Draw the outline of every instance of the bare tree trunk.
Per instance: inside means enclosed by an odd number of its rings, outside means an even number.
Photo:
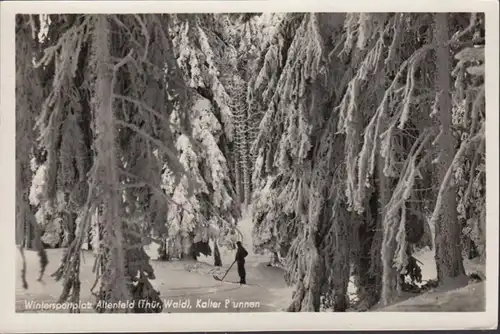
[[[217,241],[215,239],[214,242],[214,266],[222,267],[222,262],[220,253]]]
[[[451,71],[450,66],[450,51],[447,43],[449,39],[449,34],[448,13],[437,13],[435,16],[435,39],[437,46],[436,57],[437,67],[436,86],[439,96],[439,119],[441,130],[438,146],[440,150],[440,154],[437,173],[439,180],[443,180],[448,170],[452,163],[456,152],[455,145],[455,141],[452,131],[452,108],[450,92],[451,83],[450,80]],[[457,205],[455,188],[452,180],[451,185],[443,198],[443,204],[440,217],[437,221],[435,229],[435,247],[436,245],[435,257],[439,282],[443,283],[448,280],[465,274],[461,253],[461,230],[457,215]]]
[[[111,68],[111,35],[107,17],[103,15],[96,15],[96,25],[94,35],[94,49],[97,69],[96,88],[96,118],[95,122],[97,135],[96,144],[98,170],[97,175],[103,203],[102,225],[103,231],[102,247],[106,249],[109,257],[105,261],[105,266],[101,281],[100,299],[107,302],[116,303],[132,300],[127,281],[126,276],[123,228],[120,212],[120,204],[121,196],[118,188],[119,182],[117,171],[118,161],[117,162],[115,116],[113,110],[113,102],[114,72]],[[128,312],[127,308],[114,309],[105,307],[100,312]],[[118,65],[114,65],[116,70]]]
[[[351,272],[350,245],[348,245],[352,228],[352,226],[347,226],[352,222],[344,221],[336,224],[342,224],[342,231],[340,234],[347,240],[338,240],[341,241],[337,246],[336,253],[334,256],[333,271],[333,275],[335,278],[335,283],[333,284],[334,294],[333,298],[334,302],[333,310],[336,312],[346,312],[349,307],[348,288]]]
[[[87,237],[87,250],[91,251],[92,250],[93,252],[92,237],[92,227],[89,223],[89,227],[86,233]]]
[[[63,226],[63,239],[61,242],[61,247],[69,247],[75,238],[76,228],[76,224],[77,214],[73,212],[66,212],[62,214]]]
[[[183,260],[196,260],[195,253],[194,255],[193,248],[193,236],[189,234],[184,234],[186,235],[178,235],[178,242],[180,259]]]
[[[163,238],[161,244],[158,249],[158,260],[163,261],[168,261],[169,259],[168,246],[167,239]]]
[[[366,213],[365,220],[358,229],[358,240],[359,244],[358,263],[356,273],[356,281],[358,286],[358,290],[357,294],[359,298],[358,311],[366,311],[374,305],[380,300],[382,284],[382,266],[380,254],[382,246],[382,220],[379,194],[376,190],[370,197],[368,209]]]
[[[24,247],[28,249],[33,249],[33,228],[32,224],[28,223],[26,224],[25,222],[25,230]],[[26,216],[25,212],[24,215],[25,216]],[[25,220],[27,219],[26,217]]]

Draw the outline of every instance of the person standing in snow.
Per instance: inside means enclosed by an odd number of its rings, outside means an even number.
[[[239,240],[236,244],[237,244],[237,251],[236,255],[235,260],[237,263],[238,269],[238,273],[240,277],[240,284],[246,284],[246,277],[245,262],[245,258],[248,254],[248,253]]]

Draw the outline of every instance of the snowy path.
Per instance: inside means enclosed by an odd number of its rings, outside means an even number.
[[[186,273],[186,269],[179,266],[156,262],[159,266],[168,267],[168,278],[158,280],[154,284],[164,299],[174,301],[189,299],[192,309],[177,309],[167,306],[165,311],[172,312],[193,312],[191,311],[202,312],[208,311],[215,312],[257,312],[274,311],[287,306],[275,302],[283,299],[281,290],[286,290],[284,283],[280,284],[275,282],[283,281],[282,274],[275,268],[270,268],[263,265],[248,268],[247,272],[249,285],[243,286],[238,284],[215,281],[212,276],[212,268],[201,263],[192,264],[199,266],[194,272]],[[236,282],[238,278],[234,265],[224,280]],[[164,272],[156,265],[155,272]],[[215,272],[219,277],[223,277],[223,272]],[[204,306],[203,303],[208,304],[207,308],[198,308]]]
[[[208,263],[177,261],[169,262],[151,261],[157,279],[151,282],[159,291],[162,299],[167,303],[163,312],[261,312],[278,311],[286,307],[291,299],[291,289],[286,286],[283,279],[283,271],[278,268],[268,267],[263,263],[261,258],[249,256],[247,263],[247,276],[248,286],[217,281],[212,277],[213,273],[221,277],[231,263],[233,253],[223,254],[224,267],[218,270]],[[44,277],[44,283],[36,282],[39,268],[36,252],[26,251],[28,290],[22,288],[20,279],[21,257],[17,255],[16,282],[16,311],[37,312],[27,303],[31,301],[51,303],[55,304],[62,288],[61,282],[57,282],[50,276],[56,269],[63,250],[48,250],[49,264]],[[85,251],[81,269],[81,302],[94,301],[93,297],[89,291],[94,282],[94,276],[92,272],[93,254]],[[238,281],[236,266],[232,267],[225,280],[232,281]],[[62,309],[58,312],[67,312]]]

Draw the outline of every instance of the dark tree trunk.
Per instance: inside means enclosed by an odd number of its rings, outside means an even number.
[[[368,210],[365,215],[365,220],[361,225],[358,230],[359,249],[357,265],[357,273],[358,295],[360,302],[359,306],[361,310],[366,310],[370,308],[380,300],[381,286],[382,268],[380,254],[382,243],[382,238],[381,227],[382,223],[381,218],[378,212],[378,200],[377,191],[371,195]]]
[[[98,251],[101,256],[100,267],[100,273],[101,275],[104,271],[106,266],[105,262],[108,257],[109,251],[104,247],[103,243],[104,239],[104,224],[102,221],[102,210],[100,207],[98,210],[97,227],[98,225]]]
[[[447,44],[449,37],[448,13],[436,13],[435,16],[435,40],[438,46],[436,53],[437,63],[436,90],[441,93],[439,101],[439,120],[441,127],[441,131],[439,143],[440,155],[438,167],[438,175],[440,182],[445,179],[445,176],[453,161],[455,153],[455,142],[452,131],[452,106],[450,92],[451,83],[450,74],[450,66],[451,62],[449,48]],[[437,269],[438,281],[442,284],[449,280],[465,274],[462,260],[461,249],[461,230],[457,215],[457,205],[455,188],[452,186],[443,194],[441,212],[439,219],[437,219],[435,230],[435,244],[436,248],[435,257]]]
[[[87,246],[88,250],[93,250],[92,241],[92,233],[91,228],[90,226],[87,232],[86,231],[87,235]]]
[[[74,240],[75,239],[77,214],[72,212],[63,215],[63,219],[64,223],[63,226],[64,234],[64,238],[61,243],[61,247],[69,247]]]
[[[217,242],[218,241],[214,241],[214,266],[220,267],[222,266],[222,262],[219,249]]]
[[[468,247],[467,253],[468,255],[468,259],[473,259],[479,256],[480,255],[478,251],[477,247],[474,241],[469,237],[467,237]]]
[[[347,245],[344,244],[336,250],[338,250],[334,264],[333,274],[335,278],[336,282],[333,286],[334,290],[333,303],[334,301],[333,310],[336,312],[346,312],[350,305],[348,295],[348,288],[349,280],[351,272],[350,267],[350,251]]]
[[[25,219],[25,226],[24,245],[25,248],[30,250],[34,248],[33,239],[33,227],[27,219]]]
[[[273,251],[271,255],[270,263],[267,265],[272,266],[276,266],[280,265],[280,261],[279,254],[277,251]]]
[[[169,261],[169,258],[167,241],[166,239],[162,239],[162,242],[158,250],[158,260],[163,261]]]

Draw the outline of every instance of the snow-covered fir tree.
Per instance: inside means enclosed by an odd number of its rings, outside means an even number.
[[[167,163],[171,171],[180,174],[183,170],[172,141],[169,114],[175,107],[184,111],[187,100],[183,81],[172,53],[168,30],[168,17],[160,15],[53,15],[48,34],[55,28],[59,35],[53,39],[48,39],[44,55],[37,60],[37,66],[51,69],[52,86],[44,97],[43,107],[37,121],[41,136],[41,145],[46,152],[46,159],[39,169],[43,176],[43,202],[57,202],[64,212],[72,214],[70,222],[74,224],[72,237],[55,277],[64,281],[63,290],[60,300],[78,301],[80,285],[78,275],[82,243],[89,230],[90,217],[97,209],[99,225],[99,273],[100,289],[97,300],[113,301],[146,298],[157,299],[158,295],[149,282],[155,276],[142,246],[144,231],[161,229],[165,225],[166,199],[159,186],[162,166]],[[185,126],[185,116],[180,112],[181,125]],[[153,42],[163,44],[163,48],[153,47]],[[97,308],[102,312],[114,311],[104,308]],[[34,190],[33,199],[39,197]],[[158,310],[141,310],[149,312]]]
[[[452,137],[451,119],[443,113],[451,113],[452,102],[443,102],[442,92],[448,90],[435,81],[437,69],[432,60],[444,48],[450,48],[447,40],[468,34],[481,25],[476,21],[468,27],[469,21],[458,15],[442,18],[444,28],[436,26],[434,14],[351,13],[344,16],[328,14],[329,21],[320,14],[288,14],[281,21],[273,42],[263,53],[253,85],[255,100],[267,112],[261,124],[257,145],[259,155],[255,178],[262,183],[254,195],[256,234],[261,237],[260,246],[279,251],[283,248],[288,256],[288,274],[296,289],[290,311],[319,310],[322,291],[335,291],[331,298],[335,310],[346,310],[347,284],[352,270],[361,300],[359,308],[366,309],[378,302],[389,303],[406,287],[402,277],[409,275],[413,281],[419,278],[413,274],[416,262],[411,255],[411,245],[419,242],[427,232],[434,235],[433,243],[437,249],[444,247],[449,255],[460,251],[455,217],[437,219],[441,213],[455,210],[442,208],[444,198],[453,199],[455,191],[449,186],[455,159],[452,146],[447,148],[448,160],[441,156],[441,175],[429,162],[441,152],[435,148],[444,131]],[[437,250],[436,261],[441,283],[462,273],[459,254],[447,259]],[[450,34],[437,43],[434,39],[453,22],[454,35]],[[258,201],[271,190],[274,201]],[[432,190],[432,180],[435,176],[441,187]],[[441,78],[449,77],[452,71],[442,69]],[[440,126],[431,118],[442,113]],[[484,134],[480,130],[474,140],[480,140]],[[449,227],[436,228],[436,221]],[[444,241],[453,236],[453,243]],[[453,260],[459,264],[450,266]],[[443,63],[445,69],[451,66]]]
[[[194,243],[213,241],[215,248],[219,239],[223,237],[222,231],[229,230],[234,223],[232,191],[227,162],[218,145],[223,128],[215,116],[211,102],[193,91],[194,101],[189,114],[192,127],[192,138],[180,133],[176,141],[176,146],[180,156],[180,162],[188,173],[174,187],[173,182],[173,175],[166,165],[162,182],[165,192],[172,198],[167,217],[167,234],[169,242],[172,246],[168,251],[169,255],[184,258],[196,258],[198,251],[194,247]],[[211,255],[211,252],[202,252],[206,255]],[[173,123],[175,124],[175,113]]]
[[[42,231],[30,205],[30,193],[31,183],[34,176],[30,163],[37,149],[36,140],[35,121],[40,112],[39,107],[43,100],[42,81],[43,77],[38,69],[34,68],[33,61],[40,53],[41,49],[37,45],[37,36],[33,34],[32,27],[41,23],[28,15],[17,15],[16,20],[16,53],[26,55],[22,57],[16,57],[16,138],[15,142],[16,158],[16,187],[15,191],[16,215],[16,243],[19,247],[24,262],[24,248],[32,248],[36,249],[40,259],[41,268],[39,280],[41,280],[48,263],[48,259],[41,240]],[[26,265],[23,264],[22,273],[23,287],[28,289],[28,283],[26,279]]]
[[[233,231],[238,217],[240,200],[236,198],[240,193],[240,174],[249,194],[250,186],[249,169],[241,168],[242,162],[251,163],[248,152],[249,144],[246,140],[246,84],[238,71],[247,54],[239,49],[248,50],[243,37],[250,39],[252,35],[251,24],[245,21],[241,32],[237,28],[239,21],[225,14],[208,14],[204,15],[178,15],[173,17],[172,35],[179,66],[183,73],[185,82],[193,90],[190,94],[192,103],[189,116],[192,124],[192,137],[181,135],[175,141],[181,155],[181,161],[185,167],[191,181],[195,183],[193,196],[187,196],[188,178],[180,182],[176,188],[170,188],[170,172],[165,169],[164,186],[167,192],[173,196],[172,210],[168,219],[168,237],[174,253],[187,257],[195,256],[199,252],[192,248],[194,242],[213,240],[215,248],[219,239],[223,241],[224,237]]]

